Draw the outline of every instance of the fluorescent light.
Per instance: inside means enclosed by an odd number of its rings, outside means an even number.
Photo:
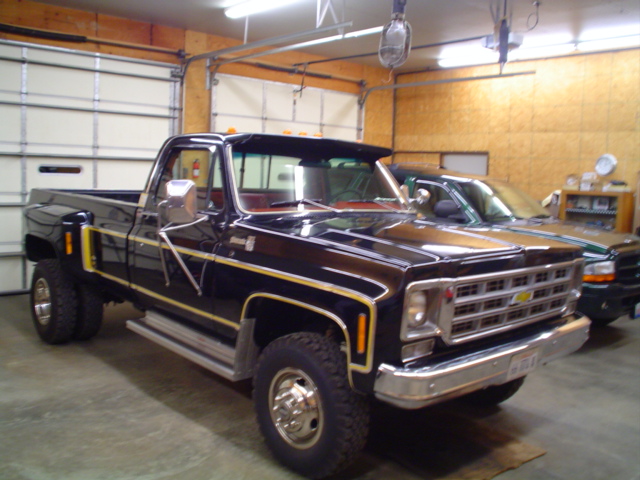
[[[540,38],[536,39],[525,39],[522,47],[510,51],[509,60],[520,60],[539,59],[567,55],[577,50],[582,51],[601,51],[640,47],[640,36],[637,25],[634,29],[622,28],[620,35],[609,37],[597,37],[594,31],[584,35],[577,42],[566,36]],[[472,47],[459,47],[448,49],[438,61],[438,65],[444,68],[470,66],[496,63],[498,59],[497,54],[484,48]],[[596,32],[602,34],[605,32]]]
[[[341,35],[336,35],[322,38],[301,43],[295,44],[296,49],[300,48],[304,48],[321,44],[328,43],[344,39],[355,38],[368,35],[376,34],[382,31],[383,27],[380,26],[348,33]]]
[[[573,43],[565,43],[567,44],[551,45],[527,48],[520,48],[509,53],[510,60],[520,60],[552,57],[566,55],[576,50],[576,45]]]
[[[450,55],[438,59],[438,66],[445,68],[480,65],[487,64],[497,63],[499,56],[497,52],[480,47],[481,48],[457,49],[456,53],[448,54]]]
[[[640,23],[633,24],[619,25],[614,28],[609,27],[607,28],[600,28],[588,30],[581,33],[578,39],[579,42],[585,42],[595,40],[599,40],[638,35],[640,34]]]
[[[557,34],[549,34],[541,36],[525,36],[520,48],[534,48],[551,46],[574,43],[575,45],[575,40],[573,35],[569,33],[561,33]]]
[[[586,41],[582,41],[577,44],[577,49],[581,51],[589,51],[612,50],[624,48],[631,48],[640,46],[640,35],[631,35],[627,36]]]
[[[230,7],[225,10],[225,15],[230,18],[239,18],[266,11],[279,8],[296,2],[300,0],[249,0],[242,3]]]
[[[348,33],[344,35],[344,38],[355,38],[368,35],[375,34],[382,32],[384,26],[377,26],[379,27],[374,27],[353,32]]]

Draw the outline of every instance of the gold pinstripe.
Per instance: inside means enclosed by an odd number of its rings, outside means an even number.
[[[338,317],[327,311],[314,306],[276,295],[261,293],[253,294],[246,299],[242,311],[241,318],[244,318],[249,301],[259,296],[277,299],[320,313],[336,322],[343,332],[348,346],[348,362],[350,370],[366,373],[371,372],[373,357],[373,343],[377,318],[376,314],[375,303],[368,297],[361,295],[354,291],[323,282],[317,282],[298,276],[285,273],[265,267],[260,267],[235,260],[180,247],[176,247],[177,252],[230,266],[280,279],[349,298],[365,305],[368,309],[369,331],[364,365],[350,363],[350,343],[347,329],[343,322]],[[139,292],[179,307],[196,314],[239,330],[240,325],[236,322],[223,318],[174,300],[142,287],[96,269],[92,257],[92,245],[90,237],[92,231],[150,245],[157,246],[158,242],[141,237],[132,236],[119,232],[93,226],[83,226],[82,232],[83,268],[87,271],[96,273],[106,278]],[[169,248],[163,244],[163,248]]]

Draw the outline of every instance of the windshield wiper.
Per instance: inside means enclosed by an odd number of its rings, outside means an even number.
[[[329,206],[319,203],[319,199],[307,199],[303,198],[301,199],[280,201],[274,202],[269,205],[272,207],[277,207],[298,206],[304,204],[314,206],[328,210],[333,211],[339,211],[339,210]]]

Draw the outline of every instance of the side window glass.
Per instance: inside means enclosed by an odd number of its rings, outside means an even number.
[[[450,220],[449,215],[454,215],[457,222],[465,218],[464,224],[467,222],[466,216],[460,212],[454,212],[454,204],[457,205],[450,193],[440,184],[418,181],[416,185],[416,190],[421,189],[427,190],[430,195],[429,199],[426,205],[421,206],[419,211],[428,218],[438,218]]]
[[[171,180],[189,179],[196,183],[198,198],[198,210],[221,210],[224,206],[224,198],[222,191],[220,166],[221,162],[219,151],[215,149],[182,149],[176,148],[170,153],[169,158],[164,167],[156,189],[155,200],[156,205],[166,198],[166,184]],[[218,186],[214,186],[214,182],[218,182]]]

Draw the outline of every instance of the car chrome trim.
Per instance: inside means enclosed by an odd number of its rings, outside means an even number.
[[[406,409],[416,409],[461,396],[486,387],[507,383],[510,360],[515,355],[539,349],[539,366],[555,359],[569,354],[579,349],[588,338],[590,321],[587,317],[570,316],[567,324],[554,330],[538,333],[491,348],[420,368],[398,367],[382,363],[378,369],[374,390],[376,397],[384,402]]]

